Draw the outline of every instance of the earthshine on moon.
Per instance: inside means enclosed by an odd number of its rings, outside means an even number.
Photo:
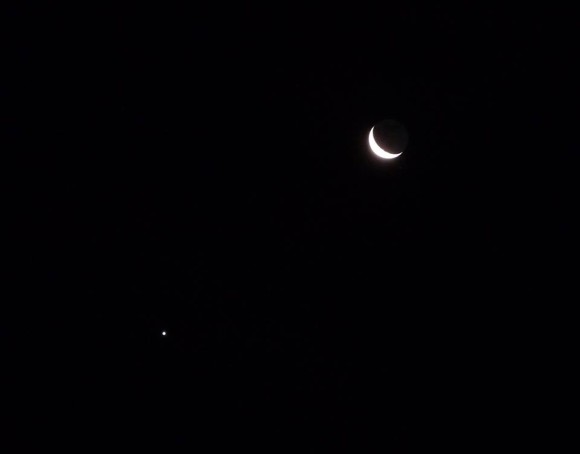
[[[375,154],[381,158],[386,159],[393,159],[401,155],[403,153],[402,152],[395,154],[390,153],[382,149],[375,141],[373,133],[374,127],[370,130],[369,137],[369,144],[371,149]]]

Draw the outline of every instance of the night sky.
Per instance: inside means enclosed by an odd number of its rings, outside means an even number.
[[[535,8],[420,6],[383,2],[373,5],[286,7],[141,5],[12,7],[6,15],[6,76],[2,86],[3,191],[8,265],[0,328],[6,396],[15,443],[66,443],[82,450],[97,445],[211,452],[251,449],[272,452],[428,452],[438,449],[469,452],[514,431],[515,412],[527,413],[541,401],[530,378],[559,369],[569,330],[576,248],[577,89],[571,12]],[[368,150],[369,128],[388,117],[404,123],[411,139],[403,156],[391,161],[380,160]]]

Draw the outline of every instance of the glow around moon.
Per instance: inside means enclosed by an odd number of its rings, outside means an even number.
[[[374,126],[369,133],[369,144],[372,151],[379,157],[385,159],[393,159],[401,155],[402,153],[393,154],[386,151],[381,148],[377,143],[374,138],[373,132]]]

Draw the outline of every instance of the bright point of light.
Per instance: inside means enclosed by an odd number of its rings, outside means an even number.
[[[386,151],[381,148],[377,143],[374,138],[373,132],[374,128],[375,127],[373,127],[370,132],[369,137],[369,144],[372,151],[378,156],[384,159],[393,159],[397,157],[403,153],[393,154]]]
[[[162,336],[166,336],[166,331],[164,331],[160,334],[162,334]]]

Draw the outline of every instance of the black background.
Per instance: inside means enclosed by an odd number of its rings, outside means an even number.
[[[572,11],[542,8],[416,6],[384,3],[369,5],[290,7],[141,5],[12,7],[6,13],[6,69],[2,111],[8,262],[1,324],[8,432],[17,433],[16,443],[72,443],[80,448],[101,443],[211,451],[244,448],[309,452],[422,452],[426,449],[465,449],[502,444],[499,440],[523,426],[521,414],[534,414],[555,388],[544,376],[566,377],[564,346],[570,344],[566,313],[573,297],[576,154],[576,81]],[[367,150],[368,130],[386,117],[405,123],[411,137],[406,153],[395,161],[380,161]],[[524,429],[521,436],[536,439],[543,433]]]

